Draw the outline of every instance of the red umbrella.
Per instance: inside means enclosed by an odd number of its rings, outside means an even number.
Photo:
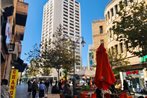
[[[95,77],[94,81],[96,85],[99,89],[107,90],[115,81],[116,80],[110,66],[107,53],[106,54],[106,49],[105,49],[103,44],[101,44],[97,50],[96,53],[96,64],[97,62]]]

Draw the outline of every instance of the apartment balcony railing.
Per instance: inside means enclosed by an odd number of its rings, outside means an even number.
[[[16,11],[16,18],[15,31],[17,37],[16,41],[19,40],[23,40],[23,37],[26,23],[28,10],[28,4],[23,2],[17,2]]]

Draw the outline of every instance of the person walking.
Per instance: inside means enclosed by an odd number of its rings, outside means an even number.
[[[27,84],[28,84],[28,95],[31,95],[32,89],[32,81],[30,79]]]
[[[8,80],[6,79],[2,79],[1,84],[1,98],[10,98],[10,96],[8,84]]]
[[[49,85],[49,80],[46,80],[45,83],[46,89],[47,94],[48,93]]]
[[[59,94],[60,93],[59,89],[57,85],[57,81],[54,86],[52,88],[51,93],[54,94]]]
[[[98,87],[95,91],[96,95],[96,98],[102,98],[102,92]]]
[[[50,85],[52,86],[53,81],[54,80],[50,79]]]
[[[123,90],[125,91],[129,91],[129,86],[127,81],[125,79],[123,82]]]
[[[63,90],[62,87],[61,79],[60,81],[59,79],[58,86],[60,91]]]
[[[34,80],[32,86],[32,98],[35,98],[36,96],[36,94],[38,90],[38,85],[36,81],[37,80]]]
[[[66,98],[71,98],[72,96],[71,97],[72,92],[71,91],[70,86],[66,81],[63,88],[63,93],[65,97]]]
[[[39,85],[39,98],[43,98],[45,94],[45,84],[41,81]]]

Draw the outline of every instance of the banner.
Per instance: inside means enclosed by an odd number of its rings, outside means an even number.
[[[11,70],[10,83],[9,81],[10,85],[9,83],[10,94],[10,98],[15,98],[16,90],[17,81],[18,77],[18,70],[17,69],[13,69]]]

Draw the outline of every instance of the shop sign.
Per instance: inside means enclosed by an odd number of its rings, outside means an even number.
[[[127,76],[131,74],[139,74],[139,71],[137,70],[133,71],[127,71],[126,74]]]
[[[10,92],[10,98],[15,98],[16,88],[18,76],[18,70],[16,69],[12,69],[11,71],[10,82],[9,86]]]

